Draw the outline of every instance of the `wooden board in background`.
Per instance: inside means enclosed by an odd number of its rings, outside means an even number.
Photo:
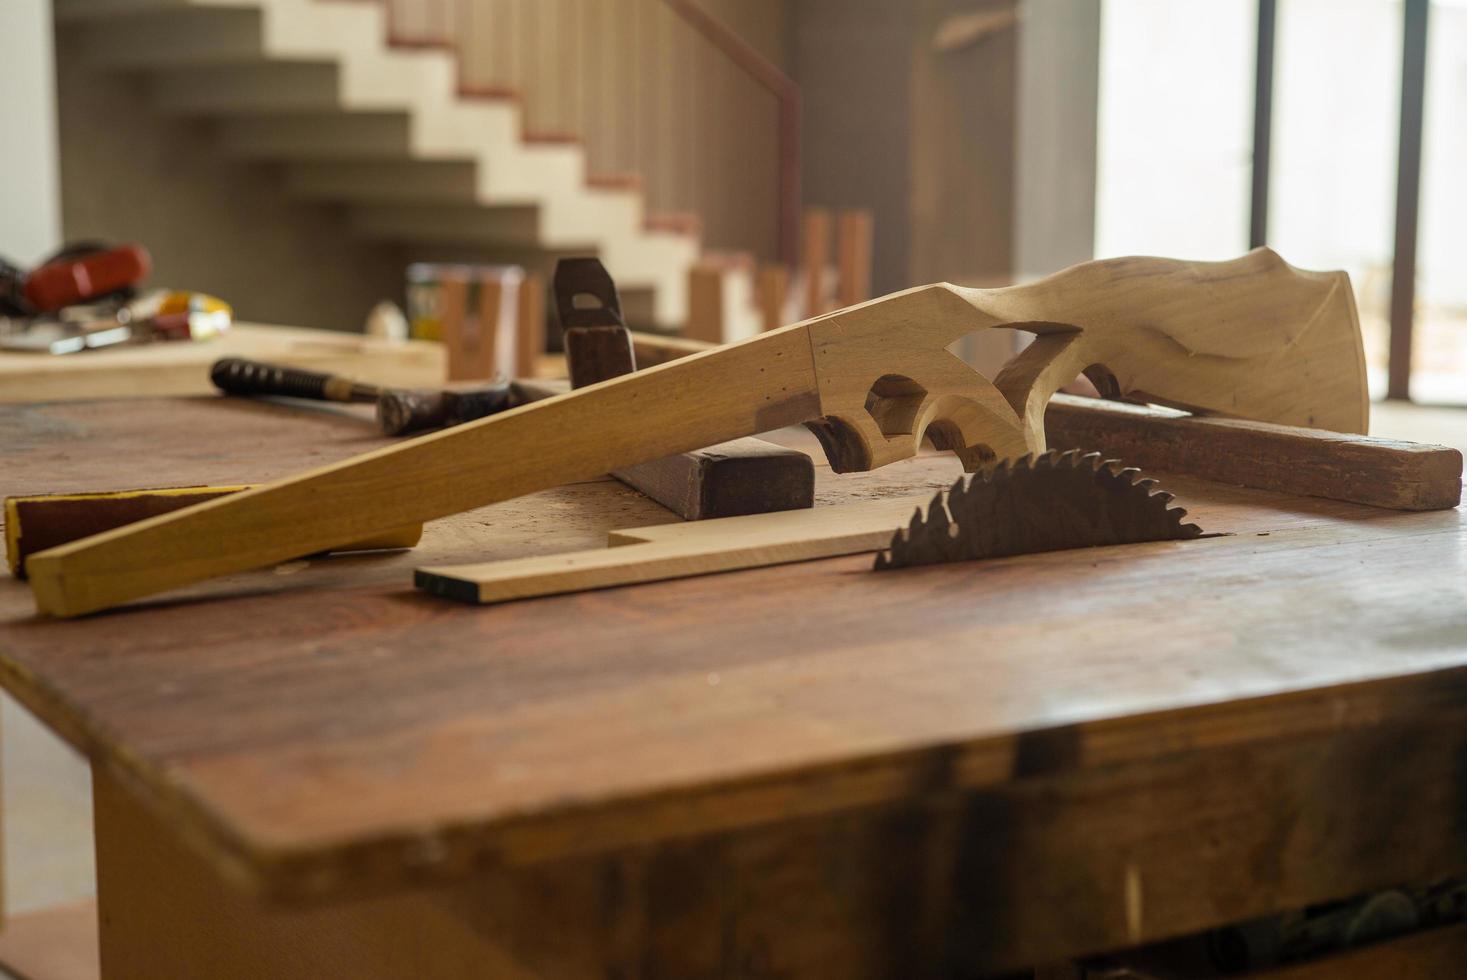
[[[0,352],[0,404],[71,400],[213,394],[216,390],[209,379],[209,366],[220,357],[235,356],[354,376],[381,384],[408,387],[441,385],[446,377],[446,362],[441,345],[427,341],[396,342],[333,331],[240,323],[217,340],[192,343],[163,343],[55,356]]]

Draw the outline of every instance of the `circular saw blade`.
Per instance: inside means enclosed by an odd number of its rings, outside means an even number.
[[[924,513],[916,510],[908,526],[895,531],[889,550],[876,556],[877,570],[1078,548],[1198,537],[1202,532],[1196,524],[1182,523],[1186,510],[1168,507],[1174,495],[1156,489],[1156,481],[1099,453],[1075,450],[1022,457],[957,481],[951,488],[936,494]]]

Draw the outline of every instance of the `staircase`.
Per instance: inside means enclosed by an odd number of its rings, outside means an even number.
[[[648,293],[652,327],[679,332],[688,319],[688,274],[703,252],[696,218],[647,214],[641,182],[634,176],[611,178],[588,175],[585,148],[573,137],[526,133],[522,105],[514,94],[462,92],[456,58],[449,49],[389,45],[383,7],[372,0],[56,0],[57,27],[68,32],[69,51],[96,68],[143,74],[156,111],[212,121],[227,154],[279,167],[287,194],[346,207],[350,228],[364,239],[414,246],[480,246],[537,253],[598,254],[625,291]],[[725,340],[758,332],[749,262],[726,262]]]

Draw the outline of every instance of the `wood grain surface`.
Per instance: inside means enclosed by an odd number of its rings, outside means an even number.
[[[416,554],[295,562],[194,587],[177,597],[75,622],[39,620],[21,583],[0,582],[0,681],[224,872],[283,901],[384,890],[476,872],[885,808],[1011,788],[1042,809],[1055,791],[1026,787],[1032,775],[1108,781],[1107,809],[1135,766],[1162,766],[1182,780],[1152,819],[1171,820],[1207,784],[1218,805],[1289,778],[1289,766],[1215,765],[1219,753],[1289,753],[1272,745],[1325,744],[1344,774],[1387,749],[1400,791],[1451,793],[1439,773],[1463,762],[1450,740],[1393,740],[1394,727],[1456,717],[1467,700],[1467,553],[1460,511],[1415,514],[1162,478],[1200,526],[1227,537],[870,574],[868,556],[475,609],[414,593],[409,567],[572,550],[604,541],[607,530],[671,520],[659,506],[603,478],[431,522]],[[54,492],[122,482],[248,483],[381,444],[369,421],[343,412],[202,399],[0,409],[7,456],[0,493]],[[951,456],[922,456],[874,473],[840,477],[817,467],[817,505],[937,490],[958,474]],[[1414,872],[1461,843],[1455,823],[1405,821],[1392,801],[1393,832],[1417,834]],[[1388,852],[1374,854],[1361,870],[1289,887],[1306,901],[1401,870]],[[1107,920],[1087,941],[1125,940],[1125,919]],[[1206,910],[1198,904],[1165,920],[1173,929],[1195,924]],[[1059,862],[1070,838],[1029,842]],[[1127,805],[1128,821],[1152,812],[1144,797]],[[1465,812],[1440,800],[1420,813]],[[1241,896],[1228,909],[1257,911]]]

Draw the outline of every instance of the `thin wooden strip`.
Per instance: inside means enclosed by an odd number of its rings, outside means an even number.
[[[1453,448],[1259,422],[1187,415],[1165,409],[1108,402],[1059,394],[1052,398],[1045,416],[1046,441],[1052,448],[1098,450],[1145,469],[1186,474],[1233,485],[1411,511],[1450,509],[1461,503],[1463,455]]]
[[[428,592],[460,601],[481,604],[694,576],[879,550],[890,542],[893,533],[927,497],[876,500],[845,506],[706,521],[672,526],[678,530],[666,534],[653,527],[611,533],[609,549],[461,566],[418,569],[414,584]]]

